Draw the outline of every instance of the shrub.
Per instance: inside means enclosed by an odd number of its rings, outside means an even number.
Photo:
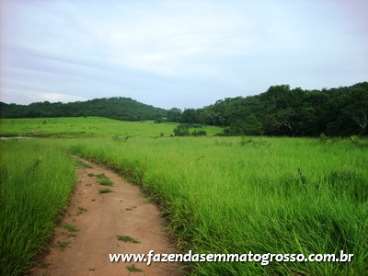
[[[204,130],[194,130],[192,133],[193,136],[206,136],[207,134],[208,133]]]
[[[360,141],[359,136],[355,135],[351,135],[353,136],[350,136],[350,139],[353,144],[359,144]]]
[[[189,129],[190,128],[186,125],[181,124],[177,126],[173,131],[175,136],[189,136],[190,134]]]
[[[324,143],[328,141],[328,138],[326,134],[325,133],[321,133],[320,136],[320,142]]]

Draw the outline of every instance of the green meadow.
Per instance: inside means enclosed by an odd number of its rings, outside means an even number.
[[[56,217],[65,204],[74,184],[74,164],[70,156],[77,155],[106,165],[118,171],[131,181],[141,186],[143,191],[153,200],[162,204],[162,214],[169,220],[169,228],[175,236],[178,249],[184,251],[191,249],[197,253],[301,253],[337,253],[341,250],[354,255],[352,263],[272,263],[266,266],[254,263],[189,263],[189,273],[196,275],[364,275],[368,270],[368,140],[356,137],[343,139],[326,137],[321,139],[273,137],[222,137],[213,135],[222,132],[220,128],[206,127],[207,137],[171,137],[175,124],[147,122],[123,122],[115,120],[98,118],[57,118],[51,119],[8,119],[0,121],[0,136],[35,136],[50,137],[1,141],[1,175],[0,212],[1,238],[0,243],[1,267],[9,275],[18,275],[31,264],[32,258],[42,249],[54,226]]]
[[[66,205],[68,199],[73,187],[75,179],[73,162],[69,155],[62,149],[36,139],[29,139],[24,141],[14,140],[0,142],[0,243],[0,275],[19,275],[31,265],[32,258],[46,246],[54,228],[56,219]]]
[[[58,137],[62,138],[79,137],[109,137],[116,136],[116,138],[130,136],[130,137],[139,136],[144,136],[154,138],[162,135],[167,136],[173,135],[173,130],[176,126],[176,123],[157,123],[153,121],[134,122],[128,121],[122,121],[99,117],[74,117],[64,118],[43,118],[5,119],[0,119],[0,135],[5,136],[24,136],[47,137]],[[222,131],[220,127],[206,126],[204,129],[208,135],[214,135]]]

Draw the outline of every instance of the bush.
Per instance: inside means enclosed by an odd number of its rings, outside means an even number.
[[[328,138],[326,134],[325,133],[321,133],[320,136],[320,142],[325,143],[328,141]]]
[[[351,135],[353,136],[350,136],[350,139],[353,144],[359,144],[360,141],[359,136],[355,135]]]
[[[207,132],[206,131],[202,129],[198,129],[199,128],[201,128],[201,126],[188,124],[179,124],[173,131],[175,136],[191,136],[189,135],[196,136],[206,136],[207,134]],[[191,133],[190,130],[191,126],[193,128],[198,128],[196,129],[194,129]]]
[[[194,130],[192,133],[193,136],[206,136],[207,134],[205,130]]]
[[[181,124],[177,126],[173,131],[175,136],[189,136],[190,134],[189,129],[190,128],[186,125]]]
[[[190,128],[202,128],[202,125],[200,124],[188,124],[186,125]]]

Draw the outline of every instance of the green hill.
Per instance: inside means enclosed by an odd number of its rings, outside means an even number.
[[[362,82],[351,86],[318,90],[304,90],[300,88],[291,89],[288,85],[282,85],[272,86],[265,92],[255,96],[228,98],[218,101],[214,104],[200,109],[186,109],[181,116],[181,121],[185,123],[197,123],[222,126],[226,127],[224,135],[274,135],[297,136],[317,136],[323,133],[333,136],[366,135],[368,130],[368,82]]]
[[[119,97],[96,99],[83,102],[59,103],[41,102],[27,105],[7,104],[0,102],[0,117],[7,118],[52,117],[69,117],[96,116],[133,121],[150,120],[179,122],[191,125],[197,124],[210,125],[225,127],[223,135],[251,135],[294,136],[318,136],[324,133],[331,136],[368,135],[368,82],[362,82],[351,86],[317,90],[305,90],[301,88],[291,88],[287,85],[281,85],[271,86],[266,92],[253,96],[229,98],[218,101],[212,105],[197,109],[187,109],[183,112],[175,107],[169,110],[158,108],[138,102],[132,99]]]
[[[82,101],[66,103],[57,102],[55,103],[45,102],[40,102],[24,105],[0,103],[0,116],[4,118],[16,118],[39,117],[67,117],[90,116],[99,116],[125,120],[130,120],[134,121],[143,120],[153,120],[160,119],[166,116],[166,110],[141,103],[130,98],[116,97],[111,98],[106,98],[96,99],[80,102]]]

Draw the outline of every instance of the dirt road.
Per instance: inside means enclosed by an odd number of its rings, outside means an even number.
[[[37,267],[31,271],[31,275],[58,275],[62,276],[85,275],[183,275],[179,265],[171,263],[157,263],[147,266],[143,263],[109,263],[109,253],[146,253],[153,248],[156,252],[171,253],[176,251],[165,230],[165,225],[160,215],[158,207],[151,203],[143,196],[138,187],[126,182],[117,174],[105,168],[83,160],[84,165],[77,171],[78,181],[68,209],[62,221],[56,229],[54,238],[50,246],[50,250]],[[109,183],[109,178],[113,184]],[[105,185],[98,184],[104,182]]]

